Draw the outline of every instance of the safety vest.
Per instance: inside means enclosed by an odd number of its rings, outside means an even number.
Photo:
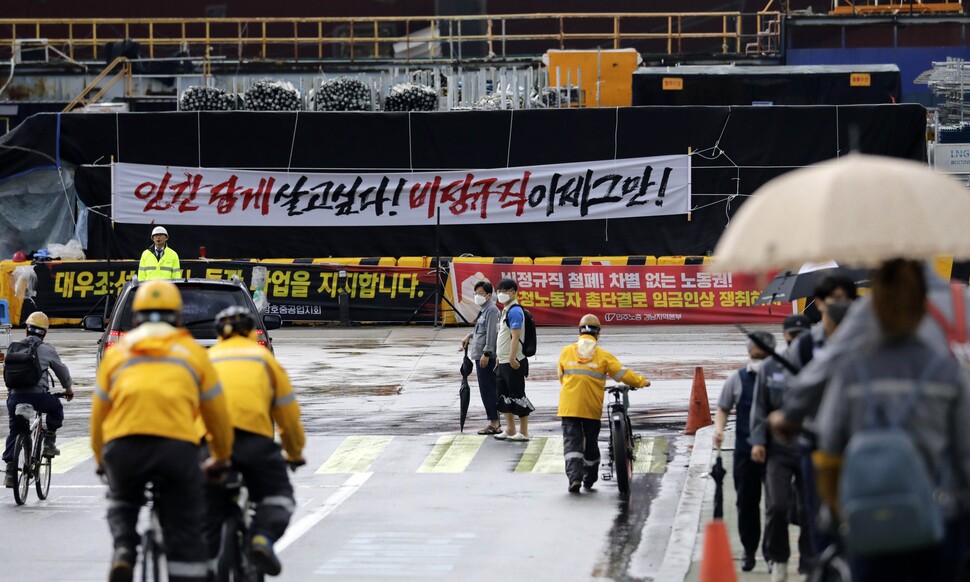
[[[138,272],[138,278],[142,281],[156,279],[176,279],[181,277],[181,272],[178,254],[168,246],[166,246],[159,261],[156,257],[152,246],[143,252],[140,261]]]

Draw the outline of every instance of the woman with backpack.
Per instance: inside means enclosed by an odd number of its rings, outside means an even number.
[[[920,262],[898,259],[885,262],[872,276],[872,307],[884,335],[875,348],[846,356],[833,373],[818,414],[819,450],[815,455],[820,493],[841,524],[854,582],[920,580],[957,581],[966,549],[959,529],[967,517],[970,497],[970,384],[964,371],[949,353],[932,348],[915,334],[926,309],[926,283]]]

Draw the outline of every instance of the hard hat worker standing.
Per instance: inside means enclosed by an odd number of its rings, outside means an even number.
[[[205,547],[199,543],[202,532],[202,472],[198,463],[200,440],[195,420],[200,413],[210,437],[211,456],[201,468],[213,476],[228,468],[233,442],[232,425],[222,387],[205,351],[180,324],[182,301],[178,288],[170,281],[158,280],[140,284],[133,302],[135,328],[104,354],[98,370],[90,423],[91,444],[100,473],[106,474],[109,489],[107,519],[115,545],[110,577],[113,582],[132,580],[138,536],[136,526],[140,506],[144,503],[146,483],[152,482],[158,501],[171,581],[206,581]]]
[[[161,226],[157,226],[153,229],[151,237],[154,243],[142,253],[139,264],[138,275],[138,280],[169,279],[176,279],[181,277],[180,263],[178,254],[167,245],[168,235],[167,230]]]
[[[562,386],[558,410],[558,415],[562,420],[564,443],[565,468],[569,483],[568,490],[572,493],[579,493],[581,484],[590,490],[597,479],[600,461],[600,453],[598,444],[606,382],[608,378],[635,388],[650,386],[650,382],[644,377],[626,368],[610,353],[596,344],[602,328],[596,315],[587,314],[580,319],[578,341],[563,348],[558,365],[558,376]]]
[[[252,532],[251,549],[253,562],[261,572],[274,576],[280,574],[281,566],[272,546],[284,533],[295,508],[293,489],[287,475],[287,462],[294,467],[304,464],[302,453],[305,442],[304,430],[300,420],[300,408],[288,377],[271,352],[256,342],[254,318],[245,307],[231,306],[217,314],[215,327],[220,341],[207,352],[219,376],[227,402],[235,435],[232,457],[233,467],[241,473],[252,501],[256,502],[256,511],[250,528]],[[206,489],[207,514],[205,530],[210,559],[217,558],[222,526],[229,501],[226,488],[210,484]],[[281,454],[281,446],[274,441],[274,420],[287,458]]]
[[[63,407],[60,401],[50,393],[50,387],[47,370],[53,371],[64,390],[67,401],[73,399],[72,379],[67,366],[63,364],[56,349],[51,345],[44,342],[50,323],[48,316],[41,311],[30,313],[26,321],[26,338],[22,344],[33,345],[36,350],[37,362],[42,372],[38,383],[19,386],[8,383],[7,387],[8,395],[6,401],[10,430],[2,457],[6,464],[4,486],[10,488],[15,486],[14,444],[20,427],[17,421],[16,406],[23,403],[30,404],[39,412],[46,414],[46,422],[48,430],[43,452],[44,457],[53,457],[61,453],[56,446],[56,430],[61,427],[64,419]],[[13,371],[13,365],[8,358],[5,378]]]

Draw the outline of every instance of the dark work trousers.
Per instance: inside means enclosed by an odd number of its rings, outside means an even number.
[[[161,437],[139,435],[119,438],[105,444],[103,450],[104,465],[109,486],[107,520],[115,545],[135,548],[139,541],[137,525],[139,511],[145,500],[145,487],[148,482],[152,483],[157,496],[158,510],[164,541],[170,581],[175,582],[204,581],[208,575],[204,547],[200,542],[202,530],[202,476],[198,461],[198,444]]]
[[[755,555],[761,537],[760,508],[761,495],[765,472],[765,464],[751,461],[750,448],[746,447],[742,449],[735,449],[733,457],[733,477],[736,494],[736,504],[738,519],[738,530],[742,545],[746,554]]]
[[[507,363],[499,364],[496,369],[496,381],[498,399],[497,404],[497,411],[505,413],[512,412],[502,403],[502,395],[511,398],[520,398],[525,396],[525,378],[528,373],[528,360],[521,360],[519,370],[514,369]]]
[[[801,489],[803,512],[806,517],[802,524],[808,535],[813,557],[817,556],[830,545],[836,542],[836,538],[833,533],[824,531],[818,527],[818,514],[820,506],[816,485],[816,476],[815,467],[811,457],[812,453],[816,448],[816,437],[809,433],[803,433],[798,438],[798,446],[800,454],[800,464],[802,480]]]
[[[866,556],[850,556],[849,560],[852,577],[852,582],[956,582],[962,577],[960,561],[961,556],[965,556],[967,551],[964,538],[960,531],[960,526],[955,520],[946,524],[944,541],[932,547],[916,551]]]
[[[590,486],[597,480],[600,461],[600,452],[598,442],[598,437],[601,427],[601,421],[597,419],[590,419],[575,417],[562,417],[562,424],[564,443],[565,472],[570,483],[582,480],[585,485]]]
[[[54,432],[62,426],[64,418],[63,406],[60,400],[48,392],[25,392],[11,391],[6,400],[9,423],[9,432],[6,440],[5,447],[2,457],[2,461],[12,462],[14,455],[13,449],[19,429],[17,425],[16,406],[22,403],[30,404],[40,413],[46,414],[46,424],[49,431]]]
[[[236,428],[232,459],[233,468],[241,473],[251,500],[257,505],[251,528],[252,534],[264,534],[274,542],[280,538],[286,530],[295,507],[293,491],[287,472],[287,466],[279,445],[273,439]],[[206,517],[204,527],[210,559],[217,556],[221,529],[230,500],[224,486],[205,484]]]
[[[788,562],[791,554],[788,529],[790,515],[796,515],[799,525],[806,523],[802,504],[799,498],[802,485],[800,464],[797,452],[779,451],[770,450],[767,455],[765,485],[765,552],[775,562]],[[798,543],[800,556],[800,564],[808,566],[814,556],[809,533],[805,527],[800,527]]]
[[[482,401],[487,417],[491,421],[498,420],[497,401],[497,381],[496,374],[493,368],[494,363],[494,359],[489,359],[488,364],[484,369],[480,365],[480,360],[476,359],[475,364],[476,373]]]

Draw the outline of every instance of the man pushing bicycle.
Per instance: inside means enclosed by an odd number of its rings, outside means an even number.
[[[248,310],[238,305],[222,310],[216,317],[216,330],[220,338],[219,342],[209,350],[209,356],[220,377],[228,403],[235,440],[232,456],[233,465],[242,475],[251,500],[257,504],[252,526],[251,553],[254,565],[263,573],[274,576],[281,572],[281,565],[272,545],[284,534],[295,507],[293,492],[287,473],[287,463],[294,467],[304,464],[302,453],[305,442],[304,430],[300,420],[300,408],[287,375],[272,353],[255,341],[255,321]],[[223,488],[207,486],[206,540],[210,558],[215,558],[219,549],[221,525],[225,517],[227,491]],[[274,441],[274,420],[287,457],[281,455],[281,446]]]
[[[598,477],[600,454],[598,444],[606,382],[608,378],[635,388],[650,386],[650,382],[642,376],[626,368],[610,353],[596,344],[601,331],[600,323],[596,315],[588,314],[582,317],[579,323],[579,341],[563,348],[558,365],[558,376],[562,385],[558,413],[562,420],[564,444],[565,469],[569,484],[568,489],[570,493],[578,493],[581,485],[591,490]]]

